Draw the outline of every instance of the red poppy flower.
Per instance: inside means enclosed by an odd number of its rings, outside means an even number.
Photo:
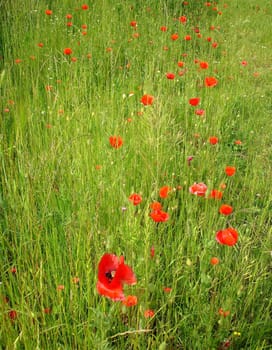
[[[151,95],[146,94],[142,96],[141,101],[145,106],[148,105],[152,105],[154,101],[154,97]]]
[[[136,284],[137,280],[132,270],[129,266],[124,263],[124,258],[122,255],[119,259],[116,255],[105,253],[102,257],[99,263],[98,268],[98,281],[96,286],[97,290],[100,295],[105,296],[115,301],[124,300],[125,298],[123,291],[123,286],[125,283],[131,285]]]
[[[159,209],[158,210],[154,210],[150,213],[150,217],[154,220],[152,221],[159,222],[166,222],[169,218],[169,214]]]
[[[67,14],[66,17],[68,19],[72,19],[72,15],[71,14]]]
[[[196,97],[198,98],[190,98],[189,100],[189,104],[193,106],[197,106],[199,104],[200,100],[200,98]]]
[[[137,305],[138,301],[137,296],[133,295],[130,295],[126,296],[124,300],[123,299],[122,304],[126,306],[127,307],[131,307]]]
[[[176,32],[175,34],[172,34],[171,37],[172,40],[175,41],[179,38],[179,36]]]
[[[130,194],[129,199],[133,204],[135,206],[141,203],[142,202],[142,198],[139,194],[135,193],[131,194],[131,196]]]
[[[168,195],[171,190],[172,189],[168,186],[164,186],[160,189],[159,194],[159,196],[162,198],[167,198]]]
[[[205,80],[205,86],[208,87],[212,87],[217,85],[218,84],[218,80],[214,77],[206,77]]]
[[[84,4],[81,6],[82,10],[88,10],[89,6],[86,4]]]
[[[203,69],[208,69],[208,65],[209,66],[207,62],[203,61],[202,60],[199,64],[200,68]]]
[[[135,21],[131,21],[130,24],[130,26],[135,27],[133,28],[137,27],[137,22]]]
[[[167,31],[167,27],[165,26],[161,26],[160,29],[161,31],[166,32]]]
[[[197,109],[196,111],[195,109],[195,114],[199,116],[203,116],[205,114],[205,110],[201,109]]]
[[[226,204],[222,204],[220,208],[219,209],[220,214],[225,215],[226,215],[226,216],[231,214],[233,211],[233,210],[232,206]]]
[[[219,264],[219,259],[216,257],[212,257],[210,260],[211,265],[215,265]]]
[[[209,198],[218,199],[222,199],[223,193],[221,191],[214,189],[213,189],[210,194],[209,197]]]
[[[14,310],[10,310],[8,314],[10,319],[13,321],[17,318],[17,312]]]
[[[218,138],[216,136],[213,136],[209,137],[209,143],[212,145],[214,145],[218,143]]]
[[[52,15],[53,11],[52,13],[52,10],[47,9],[45,12],[45,14],[49,16]]]
[[[144,315],[145,318],[152,318],[155,314],[155,312],[153,310],[149,309],[147,310],[145,310]]]
[[[175,78],[175,74],[171,73],[167,73],[166,75],[167,79],[172,80]]]
[[[67,22],[66,26],[67,24],[67,27],[70,27],[74,24],[71,22]]]
[[[184,38],[184,40],[189,41],[191,40],[191,36],[190,35],[186,35]]]
[[[150,249],[150,257],[153,258],[154,258],[155,254],[155,249],[153,245]]]
[[[161,203],[160,203],[156,201],[155,201],[150,204],[150,208],[153,210],[161,210],[162,208],[162,207]]]
[[[181,68],[184,66],[184,62],[182,61],[178,61],[177,65]]]
[[[182,23],[186,23],[187,19],[186,16],[181,16],[180,18],[179,16],[179,21]]]
[[[235,174],[236,170],[237,169],[233,166],[226,166],[225,171],[226,175],[229,176],[233,176]]]
[[[67,55],[71,55],[72,53],[72,49],[70,48],[65,48],[63,51],[64,54]]]
[[[206,184],[205,184],[201,182],[202,183],[195,183],[191,186],[190,187],[189,189],[190,193],[195,194],[193,195],[201,196],[201,197],[205,196],[206,190],[207,192],[207,188]]]
[[[238,233],[235,229],[231,228],[228,228],[221,230],[216,233],[216,239],[218,243],[225,245],[232,246],[236,244],[238,240]]]
[[[110,145],[115,148],[116,148],[116,149],[121,147],[123,145],[123,141],[121,137],[119,136],[110,136],[109,139]]]

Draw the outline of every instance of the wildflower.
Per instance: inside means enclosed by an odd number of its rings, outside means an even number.
[[[71,27],[73,25],[72,22],[67,22],[66,26],[67,25],[69,27]]]
[[[219,259],[216,257],[212,257],[210,260],[211,265],[215,265],[219,264]]]
[[[232,246],[236,244],[238,240],[238,233],[235,229],[230,227],[219,231],[216,234],[216,239],[218,243],[225,245]]]
[[[208,69],[208,65],[209,66],[207,62],[203,61],[202,60],[199,64],[200,68],[203,69]]]
[[[72,49],[70,48],[65,48],[63,51],[64,54],[67,55],[71,55],[72,53]]]
[[[161,203],[160,203],[156,201],[155,201],[150,204],[150,208],[153,210],[161,210],[162,208]]]
[[[9,318],[13,321],[17,318],[17,312],[14,310],[10,310],[8,313]]]
[[[160,29],[162,32],[166,32],[167,31],[167,27],[165,26],[161,26]]]
[[[84,4],[81,6],[82,10],[88,10],[89,6],[86,4]]]
[[[80,282],[80,278],[78,277],[73,277],[72,280],[73,285],[74,284],[78,284]]]
[[[171,73],[167,73],[166,76],[167,79],[172,80],[175,78],[175,74]]]
[[[223,193],[221,191],[214,189],[210,192],[209,198],[218,199],[222,199]]]
[[[153,258],[154,258],[155,254],[155,249],[153,245],[150,249],[150,257]]]
[[[10,270],[10,271],[12,274],[16,274],[17,270],[17,268],[16,267],[12,267]]]
[[[178,64],[178,67],[182,68],[184,66],[184,62],[182,61],[178,61],[177,66]]]
[[[175,34],[172,34],[171,37],[172,40],[175,41],[179,38],[179,36],[176,32]]]
[[[171,190],[172,189],[168,186],[164,186],[160,189],[159,194],[159,196],[162,198],[167,198],[168,195]]]
[[[217,85],[218,84],[218,80],[214,77],[206,77],[205,80],[205,86],[208,87],[213,87]]]
[[[112,147],[118,149],[116,148],[120,148],[123,144],[123,141],[121,137],[119,136],[110,136],[109,138],[109,142]]]
[[[244,59],[241,63],[241,65],[246,66],[247,66],[248,62],[245,60]]]
[[[137,280],[132,270],[129,266],[124,263],[124,258],[122,255],[120,258],[113,254],[106,253],[102,257],[99,263],[98,268],[98,281],[96,287],[99,294],[115,301],[124,300],[125,296],[123,290],[123,286],[125,283],[131,285],[136,284]]]
[[[195,114],[199,116],[203,116],[205,114],[205,110],[201,109],[197,109],[196,111],[195,109]]]
[[[191,186],[190,187],[189,189],[190,193],[191,193],[197,196],[201,196],[201,197],[205,196],[206,190],[207,192],[207,188],[206,184],[205,184],[201,182],[202,183],[195,183]]]
[[[233,212],[233,208],[230,205],[224,204],[223,203],[219,209],[220,214],[227,216],[231,214]]]
[[[184,38],[184,40],[189,41],[191,40],[191,36],[190,35],[186,35]]]
[[[212,145],[214,145],[218,143],[218,137],[214,136],[210,136],[212,137],[209,137],[209,143]]]
[[[187,17],[185,16],[181,16],[180,18],[179,16],[179,21],[184,24],[186,23],[187,19]]]
[[[52,15],[53,11],[52,13],[52,10],[47,9],[45,12],[45,14],[49,16]]]
[[[57,288],[58,291],[61,291],[65,289],[64,285],[58,285]]]
[[[192,106],[197,106],[199,104],[200,100],[201,99],[197,97],[195,98],[190,98],[189,100],[189,104]]]
[[[242,141],[240,140],[235,140],[234,143],[236,145],[242,145]]]
[[[41,42],[36,45],[41,48],[45,45]]]
[[[237,169],[233,166],[226,166],[225,171],[226,175],[229,176],[233,176],[235,174],[236,170]]]
[[[194,157],[193,156],[189,156],[188,158],[187,156],[187,163],[189,167],[191,163],[191,161],[192,161]]]
[[[137,26],[137,22],[135,21],[131,21],[130,24],[130,26],[136,28]]]
[[[158,210],[154,210],[150,213],[150,217],[154,220],[152,221],[159,222],[166,222],[169,218],[169,214],[159,209]]]
[[[172,290],[172,288],[168,287],[163,287],[164,292],[166,293],[170,293]]]
[[[128,295],[128,297],[127,295],[123,301],[122,299],[122,304],[126,306],[127,307],[131,307],[137,305],[138,301],[137,296],[133,295]]]
[[[213,42],[212,45],[213,48],[215,48],[219,45],[218,44],[217,42]]]
[[[45,308],[44,307],[43,312],[46,314],[50,314],[52,311],[53,310],[49,307]]]
[[[139,194],[135,193],[131,194],[131,196],[130,194],[129,199],[133,204],[135,206],[141,203],[142,202],[142,198]]]
[[[141,99],[141,103],[145,105],[145,106],[150,105],[152,105],[154,101],[154,97],[151,95],[146,94],[144,95],[143,95]]]
[[[155,313],[153,310],[149,309],[147,309],[146,311],[145,309],[144,316],[146,318],[150,318],[154,317]]]
[[[221,308],[219,308],[218,313],[220,316],[226,317],[230,315],[230,311],[228,310],[225,311]]]
[[[71,14],[67,14],[66,17],[68,19],[72,19],[72,15]]]

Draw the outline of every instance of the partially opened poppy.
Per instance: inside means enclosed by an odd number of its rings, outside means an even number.
[[[125,300],[125,296],[123,290],[123,285],[126,284],[132,285],[138,283],[134,273],[130,267],[124,263],[124,258],[122,255],[120,258],[113,254],[106,253],[102,257],[99,263],[98,268],[98,281],[96,287],[99,294],[115,301]]]
[[[172,189],[168,186],[162,186],[164,187],[160,188],[159,195],[161,198],[167,198],[168,195],[171,190]]]
[[[142,96],[141,101],[145,106],[150,105],[152,105],[154,101],[154,97],[151,95],[146,94]]]
[[[226,204],[222,204],[219,209],[220,214],[227,216],[231,214],[233,211],[233,210],[232,206]]]
[[[130,194],[129,199],[133,204],[135,206],[141,203],[142,202],[142,198],[139,194],[135,193],[131,194],[131,196]]]
[[[199,64],[200,68],[203,69],[208,69],[208,65],[209,66],[207,62],[203,61],[202,60]]]
[[[217,85],[218,84],[218,80],[214,77],[206,77],[205,80],[205,86],[208,87],[213,87]]]
[[[201,196],[201,197],[205,196],[206,190],[207,192],[207,188],[206,184],[205,184],[201,182],[202,183],[195,183],[191,186],[190,187],[189,189],[190,193],[191,193],[197,196]]]
[[[195,98],[190,98],[189,100],[189,104],[192,106],[197,106],[199,104],[200,100],[201,99],[197,97]]]
[[[70,48],[65,48],[63,51],[64,54],[67,55],[71,55],[72,53],[72,49]]]
[[[218,199],[222,199],[223,193],[224,192],[219,191],[221,190],[213,189],[210,193],[209,198]]]
[[[162,207],[161,203],[160,203],[156,201],[155,201],[150,204],[150,208],[153,210],[161,210],[162,208]]]
[[[123,145],[123,141],[121,137],[119,136],[110,136],[109,139],[110,145],[114,148],[119,148]]]
[[[218,243],[225,245],[232,246],[236,244],[238,240],[238,233],[235,229],[230,227],[219,231],[216,234],[216,239]]]
[[[168,72],[170,73],[166,73],[166,78],[170,80],[176,79],[175,78],[175,74]]]

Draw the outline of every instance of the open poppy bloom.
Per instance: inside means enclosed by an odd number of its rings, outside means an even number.
[[[154,210],[150,213],[150,217],[154,220],[152,221],[159,222],[166,222],[169,218],[169,214],[159,209],[158,210]]]
[[[133,204],[135,206],[141,203],[142,202],[142,198],[139,194],[135,193],[131,194],[131,196],[130,194],[129,199]]]
[[[225,245],[232,246],[236,244],[238,240],[238,233],[235,229],[230,227],[219,231],[216,234],[216,239],[218,243]]]
[[[190,192],[191,193],[197,196],[203,196],[201,197],[205,196],[206,190],[207,192],[207,188],[206,184],[205,184],[201,182],[202,183],[195,183],[191,186],[190,186],[189,190]]]
[[[168,80],[172,80],[175,79],[175,74],[168,72],[170,73],[166,73],[166,77]]]
[[[99,294],[115,301],[125,300],[125,296],[123,292],[123,284],[127,284],[132,285],[138,283],[135,275],[130,267],[124,263],[124,258],[122,255],[120,258],[113,254],[106,253],[102,257],[99,263],[98,268],[98,281],[96,287]]]
[[[218,190],[214,189],[210,192],[209,198],[218,199],[222,199],[223,194],[224,193]]]
[[[218,137],[214,136],[210,136],[209,139],[209,143],[212,145],[216,145],[217,144],[219,140]]]
[[[218,80],[214,77],[206,77],[205,80],[205,86],[208,87],[212,87],[217,85],[218,84]]]
[[[233,176],[235,174],[236,170],[237,169],[233,166],[226,166],[225,171],[226,175],[229,176]]]
[[[152,105],[154,101],[154,97],[151,95],[146,94],[142,96],[141,100],[142,104],[146,106],[148,105]]]

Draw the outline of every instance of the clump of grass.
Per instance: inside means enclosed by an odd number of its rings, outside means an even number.
[[[269,23],[272,9],[269,1],[264,1],[258,6],[252,1],[236,4],[192,2],[135,1],[113,4],[109,1],[92,1],[84,10],[81,3],[55,1],[48,6],[46,2],[19,1],[12,5],[2,4],[1,19],[1,124],[0,261],[0,348],[91,349],[269,349],[271,345],[271,194],[269,190],[271,173],[270,80],[269,59],[271,55]],[[125,287],[125,294],[137,295],[137,305],[128,307],[99,295],[96,289],[98,263],[105,252],[124,256],[137,277],[137,285]],[[217,231],[234,227],[239,236],[237,244],[233,246],[220,245],[215,239]],[[151,217],[151,203],[160,202],[163,210],[170,218],[164,222],[155,222]],[[189,188],[195,183],[205,183],[208,189],[203,196],[192,195]],[[233,213],[225,216],[218,212],[222,204],[233,206]],[[152,95],[155,99],[151,105],[144,106],[140,101],[144,94]],[[134,193],[140,194],[142,201],[135,207],[128,197]],[[113,148],[109,141],[110,136],[119,136],[123,143]],[[217,86],[205,87],[206,77],[216,78]],[[236,173],[231,177],[225,173],[226,166],[235,167]],[[169,193],[161,197],[160,188],[168,185]],[[211,198],[214,189],[222,194],[222,198]],[[193,98],[199,98],[199,104],[194,106],[188,102]],[[208,62],[208,69],[201,68],[200,62]],[[211,257],[216,257],[218,263],[211,264]],[[212,145],[210,136],[217,140]],[[48,8],[53,14],[44,13]]]

